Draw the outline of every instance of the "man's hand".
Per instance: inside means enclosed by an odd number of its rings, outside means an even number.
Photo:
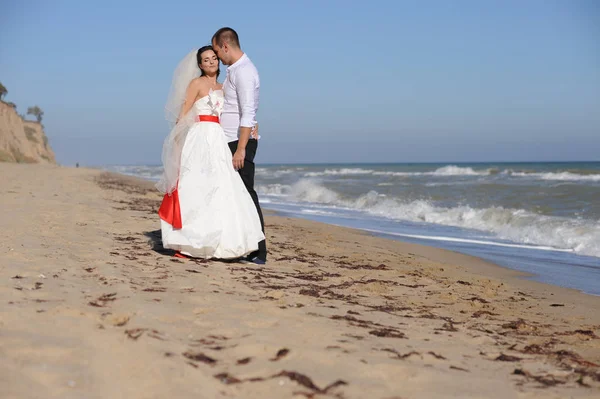
[[[244,166],[244,162],[246,153],[245,149],[238,148],[233,156],[233,166],[235,170],[239,170],[240,169]]]

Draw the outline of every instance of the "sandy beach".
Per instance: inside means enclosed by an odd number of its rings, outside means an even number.
[[[600,297],[527,280],[525,275],[452,252],[374,237],[359,231],[267,214],[266,229],[270,258],[266,266],[175,258],[161,247],[157,212],[160,196],[149,182],[92,169],[0,163],[0,196],[2,203],[0,234],[0,398],[370,398],[600,398]]]

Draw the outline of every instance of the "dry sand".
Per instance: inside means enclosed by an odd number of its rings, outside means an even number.
[[[0,398],[327,398],[533,398],[600,397],[600,298],[523,279],[521,274],[455,253],[373,237],[358,231],[271,215],[266,218],[270,260],[266,266],[176,259],[161,248],[157,209],[160,197],[148,182],[94,170],[35,165],[0,164],[0,253]]]

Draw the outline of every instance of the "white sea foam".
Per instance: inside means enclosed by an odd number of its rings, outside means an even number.
[[[158,181],[161,175],[163,170],[162,166],[113,166],[106,169],[122,174],[139,177],[145,179],[154,181]]]
[[[287,175],[297,174],[306,177],[345,176],[388,176],[409,177],[430,176],[434,177],[489,176],[498,174],[498,170],[494,169],[484,169],[478,170],[471,167],[464,167],[453,165],[448,165],[432,171],[418,172],[409,172],[355,168],[326,169],[322,171],[305,172],[306,168],[302,167],[293,167],[280,169],[261,167],[256,169],[257,177],[275,178]],[[526,178],[537,180],[573,182],[600,182],[600,174],[583,174],[570,171],[542,172],[534,172],[506,169],[499,172],[501,175],[519,178]],[[162,172],[162,166],[112,166],[107,169],[121,173],[154,180],[159,178]]]
[[[327,216],[334,216],[337,214],[334,212],[324,210],[316,209],[301,209],[301,211],[300,212],[304,214],[316,215]]]
[[[284,169],[266,168],[256,168],[255,173],[257,177],[268,178],[276,178],[296,173],[299,173],[305,169],[303,168],[288,168]]]
[[[438,176],[474,176],[487,175],[491,174],[491,170],[487,169],[479,171],[477,171],[470,167],[461,167],[450,165],[438,169],[431,173],[431,175]]]
[[[327,169],[321,172],[307,172],[303,175],[307,177],[330,176],[342,176],[361,175],[365,175],[372,174],[375,170],[356,168],[343,168],[341,169]]]
[[[469,243],[484,245],[496,246],[514,248],[532,249],[563,252],[573,252],[573,249],[559,249],[547,246],[533,245],[513,244],[502,242],[478,240],[444,236],[432,236],[411,234],[407,234],[371,229],[362,229],[371,232],[411,238],[415,238],[427,240],[452,242]]]
[[[303,179],[293,185],[272,185],[258,188],[261,195],[275,195],[287,197],[289,201],[314,203],[332,207],[356,210],[372,215],[398,220],[429,223],[473,229],[493,233],[500,238],[523,244],[546,246],[573,251],[580,254],[600,257],[600,221],[541,215],[524,210],[495,207],[480,209],[467,206],[443,207],[437,206],[426,200],[421,200],[405,202],[397,198],[383,196],[375,191],[371,191],[355,199],[345,198],[338,193],[310,179]]]
[[[491,169],[475,170],[470,167],[461,167],[453,165],[449,165],[437,169],[433,171],[419,172],[410,172],[388,171],[377,171],[373,172],[373,175],[380,176],[403,176],[407,177],[416,176],[414,177],[423,176],[453,177],[458,176],[486,176],[490,175],[495,171]]]
[[[364,176],[368,175],[377,176],[416,177],[423,177],[427,176],[436,177],[449,177],[492,176],[498,174],[506,176],[521,178],[527,178],[539,180],[547,180],[581,182],[600,182],[600,174],[581,174],[567,171],[549,172],[534,172],[516,171],[509,169],[500,171],[496,169],[474,169],[471,167],[464,167],[453,165],[448,165],[432,171],[409,172],[388,170],[380,170],[357,168],[326,169],[322,171],[305,172],[303,177],[346,176]],[[276,172],[281,174],[299,172],[299,170],[293,170],[290,169]]]
[[[505,172],[511,176],[518,177],[522,177],[538,179],[544,180],[563,181],[570,181],[575,182],[579,181],[584,182],[600,182],[600,174],[580,174],[569,172],[552,172],[542,173],[514,172],[509,170]]]
[[[416,176],[482,176],[489,175],[494,171],[490,169],[480,170],[475,170],[470,167],[461,167],[453,165],[449,165],[437,169],[433,171],[421,172],[405,172],[355,168],[327,169],[323,171],[308,172],[303,175],[306,177],[334,176],[356,176],[363,175],[386,176],[403,176],[407,177]]]

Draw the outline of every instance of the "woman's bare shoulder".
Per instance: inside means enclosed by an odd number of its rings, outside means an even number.
[[[192,79],[190,82],[190,87],[194,87],[199,88],[203,87],[207,85],[207,81],[202,77],[203,76]]]

